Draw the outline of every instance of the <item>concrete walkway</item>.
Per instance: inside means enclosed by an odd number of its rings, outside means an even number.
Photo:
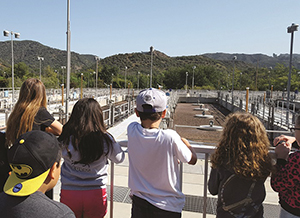
[[[183,165],[183,192],[186,196],[186,203],[190,204],[185,206],[187,209],[183,211],[182,216],[184,218],[202,217],[202,212],[192,212],[199,210],[195,207],[200,207],[200,211],[202,211],[201,204],[203,203],[202,199],[204,190],[203,191],[204,177],[204,160],[198,159],[197,165],[193,166],[186,164]],[[128,185],[128,159],[126,156],[125,162],[114,166],[114,192],[113,215],[114,218],[129,218],[131,214],[131,208],[130,199],[128,196],[129,192]],[[265,218],[278,217],[280,206],[278,206],[278,198],[277,193],[274,192],[270,186],[270,179],[268,178],[265,184],[267,195],[264,202],[265,214]],[[134,115],[132,115],[122,122],[107,130],[113,135],[117,141],[127,140],[127,127],[131,122],[140,120]],[[208,191],[208,207],[212,208],[206,215],[207,218],[215,217],[214,212],[215,208],[216,196],[211,196]],[[54,196],[55,200],[59,201],[60,185],[60,180],[54,189]],[[110,203],[109,201],[108,212],[106,218],[110,217]],[[109,195],[110,192],[109,188],[110,186],[110,182],[107,189]]]

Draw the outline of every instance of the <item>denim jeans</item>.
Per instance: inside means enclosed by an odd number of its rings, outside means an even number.
[[[288,212],[281,207],[280,216],[280,218],[299,218],[299,216],[294,215]]]

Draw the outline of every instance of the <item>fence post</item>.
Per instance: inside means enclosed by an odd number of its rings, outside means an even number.
[[[110,122],[112,127],[114,124],[114,119],[115,109],[115,105],[113,102],[110,107],[111,108],[110,111],[111,116],[110,114],[111,121]]]
[[[206,214],[207,202],[207,188],[208,172],[208,162],[209,154],[207,153],[205,153],[205,164],[204,168],[205,166],[204,173],[204,192],[203,201],[204,199],[203,206],[203,218],[206,218]]]
[[[110,218],[113,218],[113,201],[114,185],[114,164],[111,160],[110,164],[111,162],[110,168],[111,166],[111,170],[110,174],[111,178],[110,185]]]
[[[246,102],[245,111],[248,112],[248,108],[249,98],[249,87],[246,87]]]

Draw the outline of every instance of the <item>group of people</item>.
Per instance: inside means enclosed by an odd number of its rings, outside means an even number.
[[[121,147],[107,131],[105,126],[103,113],[98,102],[92,98],[84,98],[77,101],[67,122],[64,126],[54,119],[47,110],[45,87],[40,80],[31,78],[26,80],[22,85],[18,101],[9,117],[5,134],[0,135],[1,149],[1,157],[10,166],[5,168],[4,164],[0,162],[2,176],[6,177],[3,191],[0,195],[0,211],[1,217],[12,217],[16,218],[27,217],[78,217],[104,217],[107,210],[107,199],[106,186],[108,174],[108,160],[118,164],[124,160],[125,154]],[[167,97],[163,91],[155,89],[145,89],[137,97],[136,115],[141,119],[141,123],[135,122],[128,126],[128,152],[130,165],[129,170],[129,186],[131,190],[132,204],[132,217],[181,217],[181,211],[184,205],[184,197],[179,187],[179,174],[178,161],[193,164],[197,163],[197,155],[186,139],[180,137],[175,131],[158,129],[162,118],[166,115]],[[60,202],[53,201],[53,188],[56,184],[60,176],[61,182]]]
[[[3,191],[0,195],[0,217],[50,217],[90,217],[104,217],[107,210],[107,199],[106,186],[108,174],[108,160],[121,164],[125,157],[124,151],[111,134],[107,132],[102,111],[98,102],[91,98],[84,98],[77,101],[73,108],[70,118],[64,126],[54,119],[47,110],[45,86],[37,79],[27,79],[21,87],[19,98],[8,120],[5,134],[0,135],[1,150],[0,157],[1,174],[5,179]],[[228,116],[221,139],[211,159],[212,168],[207,186],[211,194],[218,195],[217,210],[217,217],[263,217],[263,202],[266,194],[264,183],[268,176],[272,175],[271,182],[273,189],[279,193],[279,201],[282,209],[279,217],[300,217],[300,188],[299,183],[300,159],[298,150],[289,156],[292,143],[300,142],[300,118],[296,119],[295,137],[281,136],[274,139],[275,151],[277,162],[275,167],[269,154],[269,140],[263,124],[251,114],[238,112]],[[180,218],[185,201],[184,194],[180,191],[179,176],[179,162],[195,165],[197,161],[197,155],[187,140],[179,136],[175,131],[170,129],[164,130],[159,128],[160,122],[166,116],[167,98],[164,92],[153,87],[142,91],[137,95],[135,112],[140,121],[132,123],[127,127],[129,167],[128,184],[132,201],[131,218]],[[61,175],[60,202],[54,202],[52,190],[56,183]],[[7,162],[10,168],[3,166],[2,162]]]

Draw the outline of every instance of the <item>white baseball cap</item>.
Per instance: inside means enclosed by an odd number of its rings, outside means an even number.
[[[137,111],[142,112],[149,112],[147,113],[156,112],[163,112],[167,107],[167,98],[166,94],[162,91],[158,89],[152,88],[141,90],[136,99],[136,107]],[[150,109],[147,107],[144,108],[143,105],[150,105],[151,107]]]

